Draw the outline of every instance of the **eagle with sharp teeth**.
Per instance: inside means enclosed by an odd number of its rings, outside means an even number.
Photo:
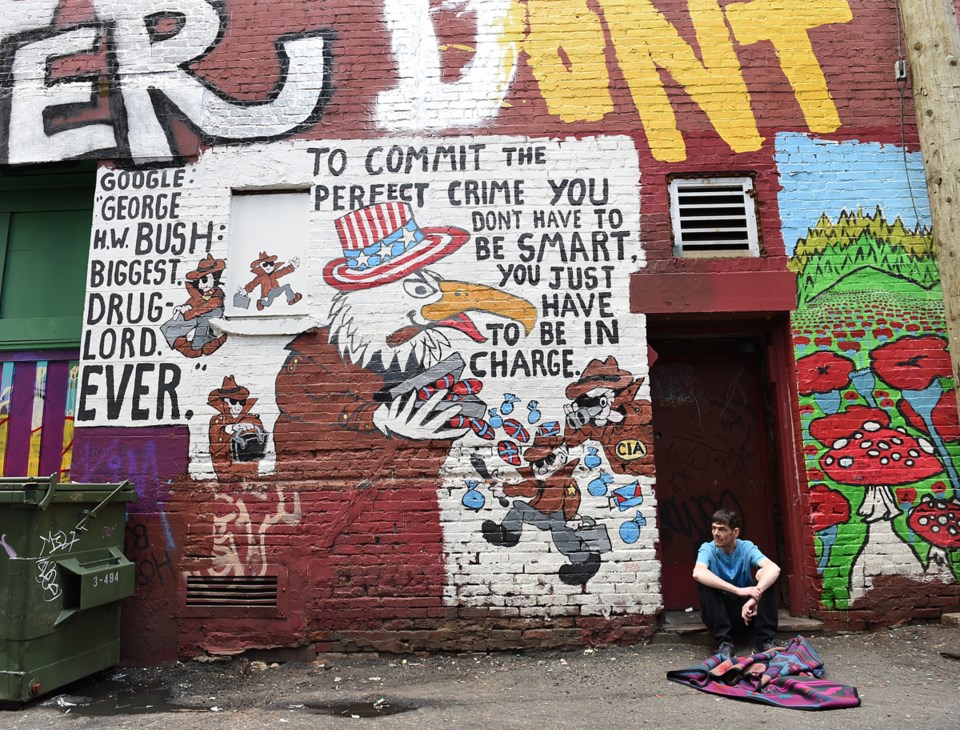
[[[280,413],[274,432],[279,471],[286,460],[311,471],[322,461],[326,477],[348,468],[350,475],[371,478],[379,474],[435,478],[453,440],[470,430],[450,423],[460,408],[441,403],[443,391],[420,401],[413,392],[392,396],[407,382],[444,360],[461,336],[480,343],[486,340],[471,315],[485,313],[515,320],[529,333],[536,322],[536,309],[528,301],[489,286],[445,279],[429,266],[463,246],[470,234],[455,227],[419,229],[406,203],[384,203],[357,210],[335,222],[345,256],[327,264],[323,279],[338,291],[332,301],[327,325],[298,336],[288,346],[289,355],[276,379],[276,398]]]

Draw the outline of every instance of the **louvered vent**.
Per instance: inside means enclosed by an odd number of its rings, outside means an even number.
[[[263,608],[272,609],[278,606],[278,576],[274,575],[256,577],[236,576],[215,577],[205,576],[186,576],[186,608]]]
[[[673,223],[675,255],[680,257],[759,256],[758,234],[754,203],[752,196],[753,182],[750,178],[721,178],[675,179],[670,183],[671,214]]]

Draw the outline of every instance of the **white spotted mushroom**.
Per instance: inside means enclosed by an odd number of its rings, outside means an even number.
[[[933,444],[922,437],[918,438],[907,434],[904,429],[894,429],[878,420],[871,419],[860,422],[847,437],[835,439],[820,462],[826,474],[837,483],[865,487],[865,498],[857,512],[868,523],[892,519],[901,513],[890,487],[914,484],[943,472],[943,466],[935,455]]]
[[[895,530],[894,519],[902,513],[892,487],[915,484],[942,473],[945,469],[934,453],[934,446],[925,439],[912,436],[903,429],[890,427],[890,415],[879,409],[855,406],[843,411],[811,422],[811,434],[829,448],[819,461],[823,471],[836,483],[864,489],[864,498],[857,511],[867,529],[862,547],[850,568],[850,603],[867,595],[873,586],[873,577],[890,574],[891,566],[896,566],[897,574],[921,576],[928,573],[913,550]],[[937,567],[937,572],[947,579],[945,572]]]
[[[908,526],[922,539],[932,546],[927,563],[943,566],[949,566],[950,562],[947,551],[960,548],[960,501],[955,497],[951,499],[937,499],[928,494],[923,497],[920,504],[911,511],[907,521]]]

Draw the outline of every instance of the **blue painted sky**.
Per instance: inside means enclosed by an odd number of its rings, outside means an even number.
[[[854,141],[837,142],[817,139],[800,133],[781,133],[776,136],[776,160],[783,188],[778,197],[787,254],[792,255],[798,238],[803,237],[824,212],[835,222],[843,209],[854,211],[860,206],[869,214],[879,205],[888,221],[892,223],[898,215],[911,230],[918,224],[907,182],[902,148],[898,146]],[[923,225],[930,225],[930,214],[921,153],[907,153],[907,166],[917,212]]]

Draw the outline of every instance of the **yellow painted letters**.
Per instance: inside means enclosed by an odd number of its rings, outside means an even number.
[[[601,0],[620,66],[628,83],[655,159],[674,162],[686,159],[685,145],[676,123],[675,113],[662,82],[659,69],[666,69],[673,78],[705,112],[716,130],[735,152],[755,151],[763,144],[751,108],[750,98],[722,11],[715,0],[689,0],[689,10],[700,51],[700,59],[650,0]]]
[[[606,44],[599,18],[587,8],[587,0],[528,0],[527,8],[531,34],[523,46],[530,58],[530,64],[549,112],[558,116],[563,122],[599,120],[614,108],[609,91],[609,80],[604,49]]]
[[[790,83],[803,113],[808,127],[813,132],[828,133],[840,128],[840,119],[808,35],[808,30],[831,23],[846,23],[852,21],[852,13],[846,0],[752,0],[730,4],[724,9],[738,43],[748,45],[762,41],[770,41],[775,47],[782,70]]]

